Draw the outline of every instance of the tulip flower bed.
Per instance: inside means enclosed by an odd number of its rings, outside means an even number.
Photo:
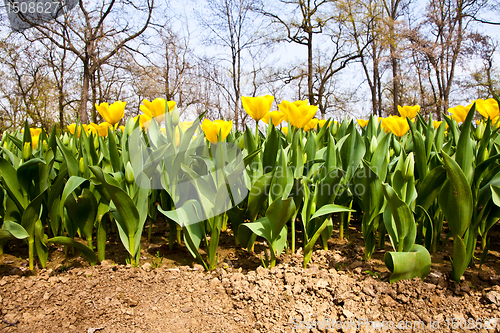
[[[260,259],[265,268],[274,268],[285,251],[294,255],[300,247],[303,267],[307,268],[315,250],[326,249],[334,232],[341,239],[349,237],[349,228],[354,227],[361,229],[365,259],[370,259],[376,250],[384,251],[384,262],[391,273],[390,282],[428,276],[431,266],[431,254],[451,245],[452,280],[459,281],[469,266],[480,265],[487,259],[491,241],[489,231],[500,218],[500,138],[497,131],[499,109],[496,99],[480,100],[469,106],[452,108],[442,123],[424,119],[419,113],[419,107],[400,106],[400,115],[381,119],[332,121],[315,119],[317,108],[302,101],[280,103],[277,111],[270,111],[275,98],[267,96],[241,98],[244,109],[264,129],[233,131],[231,121],[199,119],[188,123],[179,122],[179,111],[174,102],[161,99],[143,102],[141,116],[124,120],[125,102],[95,105],[106,123],[85,125],[71,124],[66,133],[29,128],[27,122],[23,131],[4,133],[1,143],[0,169],[1,189],[0,251],[8,251],[10,241],[23,240],[28,251],[29,269],[45,268],[52,244],[63,246],[67,255],[78,251],[92,266],[106,259],[111,234],[116,234],[128,256],[127,263],[137,267],[141,259],[141,236],[150,238],[153,224],[167,225],[169,250],[181,245],[206,271],[218,267],[219,239],[230,230],[233,242],[240,248],[253,253],[256,244],[265,244]],[[481,120],[473,121],[480,114]]]

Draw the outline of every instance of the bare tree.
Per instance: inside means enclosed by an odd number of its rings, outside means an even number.
[[[50,70],[46,61],[37,55],[40,51],[33,43],[15,41],[10,34],[6,39],[0,40],[0,61],[3,65],[4,70],[0,72],[2,79],[0,82],[0,100],[2,112],[2,120],[3,126],[10,127],[20,127],[25,120],[29,119],[31,124],[37,126],[41,126],[47,130],[53,125],[52,119],[56,111],[56,92],[54,88],[54,82],[50,75]]]
[[[468,16],[474,16],[484,4],[474,0],[433,0],[428,3],[424,22],[416,29],[409,34],[409,38],[416,50],[424,55],[429,63],[434,76],[429,82],[433,89],[437,94],[437,100],[435,108],[437,114],[444,112],[448,109],[451,90],[453,85],[459,60],[471,54],[470,48],[466,48],[466,44],[470,39],[469,31],[471,20]]]
[[[478,91],[478,97],[486,98],[487,97],[500,96],[500,75],[497,68],[495,66],[495,54],[499,46],[499,42],[486,35],[477,33],[472,35],[474,48],[482,62],[482,66],[471,73],[473,80],[472,84]]]
[[[279,0],[274,8],[269,8],[263,5],[254,8],[254,10],[272,19],[273,23],[283,28],[285,33],[284,40],[301,45],[307,46],[307,76],[308,98],[310,104],[316,104],[316,100],[313,87],[314,83],[314,63],[313,65],[314,36],[322,34],[325,27],[332,18],[333,8],[331,0]]]
[[[360,55],[360,60],[371,95],[372,113],[374,115],[382,116],[382,80],[383,72],[381,64],[386,47],[383,20],[384,13],[381,1],[373,0],[361,0],[359,1],[346,1],[344,7],[347,14],[347,20],[350,24],[350,35]],[[369,47],[365,47],[368,43]]]
[[[79,111],[81,123],[88,123],[87,106],[91,81],[97,71],[121,50],[127,46],[136,38],[145,32],[150,23],[154,4],[154,0],[139,1],[127,0],[104,0],[93,2],[79,0],[78,5],[74,10],[65,12],[52,23],[46,23],[30,22],[37,33],[33,35],[29,30],[23,33],[27,39],[32,40],[42,37],[47,39],[57,47],[72,53],[79,59],[83,70],[81,97],[81,102]],[[135,22],[140,22],[141,14],[143,14],[143,22],[138,24]]]
[[[198,17],[202,26],[207,32],[205,40],[205,45],[219,45],[223,48],[216,56],[209,60],[212,64],[217,64],[226,71],[231,80],[230,89],[227,85],[221,86],[221,81],[213,81],[220,86],[221,91],[227,94],[226,99],[230,108],[234,110],[234,119],[236,128],[240,128],[240,101],[242,94],[243,64],[244,52],[261,45],[264,41],[264,35],[258,16],[251,10],[255,5],[256,1],[252,0],[206,0],[206,6],[203,13],[198,12]],[[229,66],[225,66],[226,62]],[[209,74],[206,78],[210,78]]]

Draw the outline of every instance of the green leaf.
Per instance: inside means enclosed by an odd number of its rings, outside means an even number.
[[[38,168],[40,164],[46,164],[46,162],[38,158],[34,158],[20,165],[17,171],[17,178],[19,182],[25,191],[29,193],[33,185],[33,181],[40,181],[39,176]],[[40,189],[43,191],[44,189]]]
[[[292,188],[293,184],[293,176],[292,171],[287,165],[287,159],[285,154],[282,148],[280,147],[278,155],[278,162],[276,167],[274,176],[270,187],[269,198],[270,203],[280,197],[288,197]]]
[[[278,149],[280,148],[278,135],[276,130],[274,126],[270,126],[271,130],[263,146],[263,151],[262,164],[264,173],[267,173],[275,168],[278,153]]]
[[[20,211],[24,210],[28,204],[27,197],[24,196],[22,188],[17,178],[17,174],[15,168],[6,160],[0,157],[0,176],[3,180],[4,186],[9,196],[14,202],[18,207]]]
[[[334,213],[345,212],[355,212],[355,210],[349,208],[344,206],[333,204],[329,204],[322,207],[318,210],[311,216],[311,220],[325,215],[329,215]]]
[[[106,190],[107,194],[115,206],[118,214],[113,213],[117,221],[122,242],[133,258],[136,254],[136,239],[138,232],[142,232],[141,225],[144,225],[147,214],[147,210],[145,214],[140,214],[134,202],[123,189],[115,185],[110,184],[105,178],[104,172],[99,167],[91,166],[90,168],[102,185]]]
[[[12,239],[24,239],[28,237],[29,237],[29,235],[25,229],[19,224],[15,222],[7,220],[6,219],[3,223],[2,227],[0,229],[0,242],[1,242]]]
[[[349,127],[350,134],[340,149],[340,153],[342,161],[342,169],[346,171],[347,175],[347,179],[351,179],[355,171],[359,165],[363,156],[364,156],[366,149],[362,139],[354,123],[351,123]]]
[[[270,244],[272,244],[271,225],[270,221],[267,217],[263,217],[254,222],[244,223],[240,225],[240,230],[243,226],[249,229],[258,236],[265,238],[268,242]]]
[[[409,252],[385,252],[384,261],[387,267],[392,273],[390,279],[390,283],[405,279],[412,279],[415,277],[419,277],[423,279],[429,274],[431,266],[431,257],[428,251],[425,247],[415,244]]]
[[[464,234],[469,227],[473,214],[473,201],[471,189],[465,175],[459,165],[443,151],[441,151],[448,179],[441,190],[438,200],[440,208],[441,208],[445,216],[454,237],[458,236],[463,237]]]
[[[490,184],[490,188],[492,193],[492,198],[493,202],[496,206],[500,207],[500,188],[499,186],[491,185]]]
[[[68,196],[64,204],[67,210],[68,214],[71,219],[81,231],[85,233],[87,238],[91,238],[92,234],[92,229],[90,229],[90,235],[86,232],[85,228],[88,223],[93,225],[96,218],[97,212],[97,208],[98,204],[93,194],[89,190],[85,188],[79,196],[75,200],[74,196]]]
[[[383,183],[382,186],[384,194],[388,205],[386,209],[390,209],[390,211],[395,223],[396,230],[390,230],[395,226],[384,218],[384,222],[387,230],[391,233],[397,235],[397,240],[394,240],[394,244],[397,248],[397,252],[409,252],[414,245],[416,233],[416,228],[413,214],[407,204],[402,200],[398,196],[394,190],[389,184]]]
[[[446,171],[444,167],[438,166],[430,171],[427,175],[423,180],[419,182],[418,187],[418,196],[416,200],[416,205],[420,205],[426,210],[428,210],[431,204],[432,204],[439,194],[443,185],[446,180]]]
[[[269,192],[269,188],[275,173],[275,169],[263,175],[254,183],[250,191],[248,198],[248,204],[247,211],[248,217],[252,222],[256,219],[258,214],[267,198]]]
[[[420,132],[418,132],[414,123],[407,117],[408,124],[409,123],[412,135],[414,152],[416,161],[415,160],[418,173],[419,179],[424,179],[426,176],[428,171],[427,156],[426,149],[423,138]]]
[[[461,277],[465,271],[469,263],[466,245],[460,236],[454,236],[453,245],[452,273],[452,279],[457,282],[460,282]]]
[[[46,266],[48,257],[48,249],[44,241],[45,235],[43,231],[44,231],[44,229],[42,223],[40,219],[38,219],[35,223],[35,247],[37,254],[38,257],[42,267],[43,269]]]
[[[113,168],[114,172],[123,172],[124,168],[121,160],[119,154],[118,149],[116,144],[115,135],[111,129],[112,128],[108,127],[108,140],[110,159],[111,164]]]
[[[259,148],[249,153],[245,156],[243,160],[244,162],[245,167],[249,165],[253,160],[262,150],[262,148]]]
[[[89,262],[91,266],[93,266],[97,264],[97,258],[94,252],[87,246],[70,238],[61,236],[57,236],[59,237],[55,237],[48,239],[48,243],[54,243],[73,247],[77,249],[86,257]]]
[[[373,155],[370,163],[370,167],[374,170],[381,180],[384,181],[386,177],[387,169],[387,161],[386,157],[389,149],[390,139],[390,133],[384,133],[382,139],[378,143]]]
[[[456,162],[461,168],[465,177],[471,185],[474,173],[473,165],[474,161],[473,146],[473,142],[471,138],[471,125],[475,112],[475,103],[474,103],[468,114],[466,119],[463,124],[460,135],[457,145],[456,157],[455,158]]]
[[[79,170],[78,162],[74,155],[73,154],[62,142],[59,138],[56,138],[57,144],[61,151],[66,162],[67,169],[70,176],[78,176]]]
[[[270,242],[273,243],[277,240],[282,230],[286,224],[292,217],[295,212],[296,208],[292,197],[284,200],[281,197],[273,201],[266,212],[266,216],[271,224],[271,228],[270,233],[271,237]]]

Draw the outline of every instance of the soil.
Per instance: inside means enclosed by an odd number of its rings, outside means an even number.
[[[309,268],[303,270],[301,248],[294,254],[282,254],[275,269],[262,268],[260,256],[234,246],[232,237],[227,233],[221,238],[219,268],[206,273],[201,266],[192,261],[184,246],[176,245],[171,252],[166,244],[165,231],[161,225],[154,225],[151,243],[143,238],[141,263],[138,268],[125,264],[126,256],[119,243],[108,243],[109,259],[91,268],[80,255],[65,256],[62,247],[52,246],[49,253],[49,266],[32,272],[27,269],[27,252],[24,244],[15,242],[5,247],[6,254],[0,256],[0,331],[5,332],[306,332],[364,332],[383,331],[426,332],[500,332],[500,325],[495,322],[500,316],[500,245],[492,245],[487,262],[481,267],[468,268],[460,284],[450,281],[449,244],[440,252],[432,255],[433,265],[430,274],[423,281],[418,278],[389,284],[388,279],[390,273],[382,262],[383,251],[377,251],[369,261],[363,261],[363,242],[359,231],[352,227],[349,241],[334,237],[329,241],[328,250],[318,250],[314,252]],[[265,249],[263,242],[256,245],[257,254]],[[490,233],[494,238],[500,230],[496,227]]]

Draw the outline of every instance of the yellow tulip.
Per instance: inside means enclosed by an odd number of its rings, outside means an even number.
[[[99,135],[104,137],[108,135],[108,128],[112,128],[110,129],[113,130],[113,126],[109,123],[107,122],[103,122],[99,124],[92,123],[89,125],[89,131],[90,130],[94,132],[97,132]],[[90,128],[91,127],[93,127],[93,130],[91,129]]]
[[[107,103],[95,104],[95,106],[100,115],[104,118],[106,122],[111,124],[111,126],[115,126],[124,116],[125,107],[127,103],[121,101],[117,101],[110,105]]]
[[[123,134],[125,131],[125,127],[123,126],[119,126],[119,128]]]
[[[299,107],[295,104],[285,100],[280,104],[278,105],[279,109],[285,114],[287,118],[294,127],[298,128],[302,128],[306,126],[316,114],[318,108],[317,106],[302,104]]]
[[[406,118],[401,117],[397,116],[391,116],[382,120],[382,125],[386,132],[390,131],[391,132],[396,135],[396,136],[401,137],[407,133],[409,129],[409,125],[406,119]]]
[[[459,121],[460,122],[464,122],[466,118],[468,113],[470,110],[472,106],[472,104],[466,107],[459,105],[453,108],[449,108],[448,111],[448,112],[452,114],[452,116],[458,124]]]
[[[500,115],[492,119],[492,126],[495,126],[495,129],[498,129],[500,126]]]
[[[316,129],[316,127],[319,122],[320,121],[316,118],[313,118],[308,122],[304,128],[304,130],[305,132],[313,129]]]
[[[35,149],[37,149],[39,141],[39,135],[32,135],[32,147]]]
[[[288,135],[288,127],[282,127],[281,129],[284,134],[287,135]]]
[[[319,120],[318,124],[320,128],[324,127],[324,126],[328,120],[322,119],[324,120]],[[328,122],[328,127],[330,127],[331,122]]]
[[[41,133],[42,129],[40,128],[30,128],[30,132],[32,143],[32,147],[36,149],[38,145],[39,137],[39,136]],[[24,132],[24,130],[21,131]]]
[[[262,119],[270,110],[275,97],[268,95],[264,96],[250,97],[242,96],[241,99],[244,110],[255,120],[258,121]]]
[[[176,146],[179,146],[180,142],[180,131],[181,129],[183,133],[193,125],[194,121],[188,121],[186,122],[180,122],[175,128],[175,134],[176,142]],[[160,129],[163,134],[166,135],[166,129],[162,127]],[[196,134],[194,134],[192,139],[196,138]]]
[[[41,128],[30,128],[30,133],[32,137],[35,136],[39,136],[41,134],[42,130]]]
[[[476,109],[482,116],[486,118],[493,119],[498,116],[499,116],[500,113],[498,104],[496,100],[492,98],[486,100],[480,99],[476,100]]]
[[[151,118],[150,116],[145,114],[143,114],[133,117],[134,124],[136,121],[137,123],[137,119],[139,119],[139,124],[141,128],[145,128],[143,127],[149,128]]]
[[[357,119],[357,123],[362,127],[364,127],[368,124],[369,120],[361,119]]]
[[[178,125],[180,129],[184,132],[188,129],[193,125],[194,121],[187,121],[183,122],[180,122]]]
[[[402,107],[399,104],[398,106],[398,112],[400,113],[401,117],[405,118],[407,117],[411,119],[415,118],[420,110],[420,106],[419,105],[411,106],[406,106],[406,105]]]
[[[166,111],[166,106],[168,106],[168,111],[171,112],[176,105],[176,101],[170,101],[166,102],[164,98],[157,98],[151,102],[145,98],[143,101],[143,105],[140,105],[140,110],[147,116],[151,119],[155,117],[158,123],[164,120],[164,116]]]
[[[92,126],[92,122],[90,125],[84,124],[82,125],[85,131],[88,135],[91,133],[98,135],[98,129],[96,127]],[[94,125],[96,125],[95,123]]]
[[[74,123],[71,124],[66,126],[71,134],[74,135],[76,127],[76,124]]]
[[[272,112],[268,112],[262,119],[266,124],[269,124],[269,120],[270,118],[274,126],[278,126],[283,120],[285,116],[285,114],[279,111],[270,111]]]
[[[218,143],[219,132],[221,136],[220,141],[224,141],[229,134],[231,130],[233,123],[232,121],[216,120],[212,121],[205,119],[202,123],[201,127],[204,132],[206,137],[209,141],[213,143]]]
[[[83,124],[78,127],[77,137],[79,138],[81,133],[81,128],[82,126],[87,134],[88,132],[88,126],[87,124]],[[76,125],[74,122],[73,124],[67,125],[67,127],[69,131],[73,136],[74,134],[76,129]]]
[[[433,126],[435,129],[439,128],[439,127],[443,121],[433,121]]]

